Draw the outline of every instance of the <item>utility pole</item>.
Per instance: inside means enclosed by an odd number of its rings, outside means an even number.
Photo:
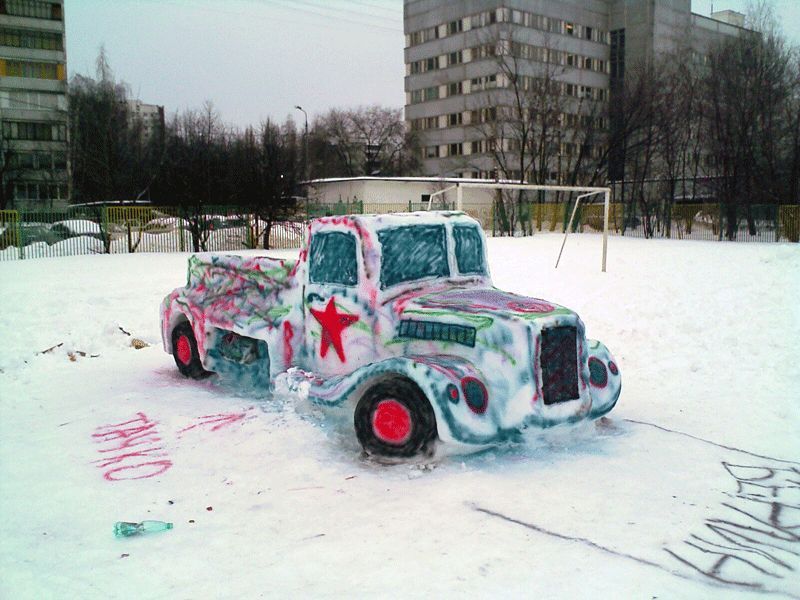
[[[303,173],[303,179],[308,181],[308,119],[306,111],[300,106],[296,105],[294,108],[302,112],[304,115],[305,124],[304,129],[304,150]]]

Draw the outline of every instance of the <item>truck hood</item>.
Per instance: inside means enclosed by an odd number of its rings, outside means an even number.
[[[396,298],[394,302],[395,311],[402,318],[451,315],[455,316],[462,315],[468,319],[472,316],[481,316],[530,321],[546,316],[565,315],[574,315],[573,311],[548,301],[505,292],[492,287],[479,288],[471,287],[447,287],[434,290],[427,289],[423,292],[411,292]]]

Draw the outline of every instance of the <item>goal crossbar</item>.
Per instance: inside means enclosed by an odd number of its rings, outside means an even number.
[[[565,233],[555,267],[557,268],[565,245],[567,236],[570,230],[581,199],[598,194],[604,194],[604,216],[601,266],[602,272],[606,272],[608,228],[611,189],[607,187],[589,187],[511,183],[489,182],[479,182],[460,182],[432,193],[428,200],[428,211],[432,207],[433,199],[448,192],[455,190],[456,194],[456,206],[457,210],[463,210],[463,198],[462,189],[467,188],[502,189],[540,191],[571,192],[578,193],[569,223]]]

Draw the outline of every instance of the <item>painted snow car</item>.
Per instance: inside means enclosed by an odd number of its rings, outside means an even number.
[[[189,258],[187,285],[168,294],[161,307],[162,342],[184,375],[198,378],[213,372],[266,390],[275,376],[293,367],[308,376],[310,400],[319,405],[352,410],[356,435],[367,453],[388,456],[409,456],[433,451],[436,441],[477,448],[515,437],[523,428],[598,418],[613,409],[621,390],[620,370],[603,343],[585,339],[583,323],[573,311],[546,301],[504,292],[491,285],[484,235],[478,223],[462,212],[422,212],[400,214],[339,216],[316,219],[309,224],[306,242],[297,261],[258,257],[217,256]]]

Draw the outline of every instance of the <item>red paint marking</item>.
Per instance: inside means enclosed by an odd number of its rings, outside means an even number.
[[[284,347],[283,351],[284,359],[284,367],[287,368],[291,365],[293,357],[293,351],[291,343],[294,335],[293,329],[291,324],[287,319],[283,323],[283,333]]]
[[[176,350],[178,359],[184,364],[187,365],[191,362],[192,356],[190,341],[186,335],[181,335],[177,342],[177,346]]]
[[[92,437],[104,438],[103,441],[107,441],[115,439],[135,437],[150,431],[155,427],[156,423],[151,422],[141,426],[118,429],[94,433]]]
[[[310,309],[311,313],[322,326],[322,335],[320,351],[320,355],[323,359],[327,354],[329,346],[333,346],[341,362],[346,362],[346,358],[344,352],[341,338],[343,330],[359,320],[359,316],[355,315],[337,312],[335,304],[335,298],[331,297],[324,311]]]
[[[474,412],[477,414],[484,414],[488,406],[488,391],[482,381],[475,377],[471,376],[466,376],[461,381],[461,385],[467,406]],[[481,398],[481,405],[474,405],[474,398],[471,398],[467,393],[467,385],[469,383],[475,384],[480,388]]]
[[[161,440],[156,427],[157,422],[150,420],[143,412],[138,412],[136,418],[121,423],[98,426],[92,436],[96,443],[105,445],[97,451],[103,455],[101,459],[92,462],[104,470],[103,476],[108,482],[126,479],[141,479],[154,477],[163,473],[173,465],[166,457],[163,446],[157,445]],[[162,460],[151,460],[155,458]]]
[[[151,447],[142,450],[138,450],[121,454],[120,455],[107,458],[103,458],[93,462],[100,463],[99,468],[104,468],[124,461],[129,458],[150,458],[154,457],[151,453],[163,451],[163,447]],[[163,452],[158,454],[154,456],[164,456]]]
[[[160,460],[119,467],[111,470],[104,473],[104,478],[109,481],[132,480],[151,478],[161,474],[171,468],[173,463],[169,460]],[[119,473],[131,470],[135,472],[129,476],[118,476]],[[148,470],[147,467],[155,467],[157,468]],[[138,471],[144,467],[144,472]]]
[[[179,436],[185,432],[200,427],[205,427],[211,425],[210,431],[214,432],[224,427],[243,420],[246,416],[246,412],[240,413],[224,413],[209,415],[205,415],[197,418],[198,422],[182,429],[177,432]]]
[[[133,423],[142,422],[146,423],[150,421],[145,414],[141,412],[137,412],[137,417],[128,421],[116,424],[111,424],[105,425],[98,427],[98,429],[107,428],[116,428]]]
[[[410,438],[412,431],[411,415],[407,408],[401,403],[393,399],[386,399],[378,403],[373,413],[372,420],[373,431],[378,439],[389,444],[400,445],[406,442]]]

